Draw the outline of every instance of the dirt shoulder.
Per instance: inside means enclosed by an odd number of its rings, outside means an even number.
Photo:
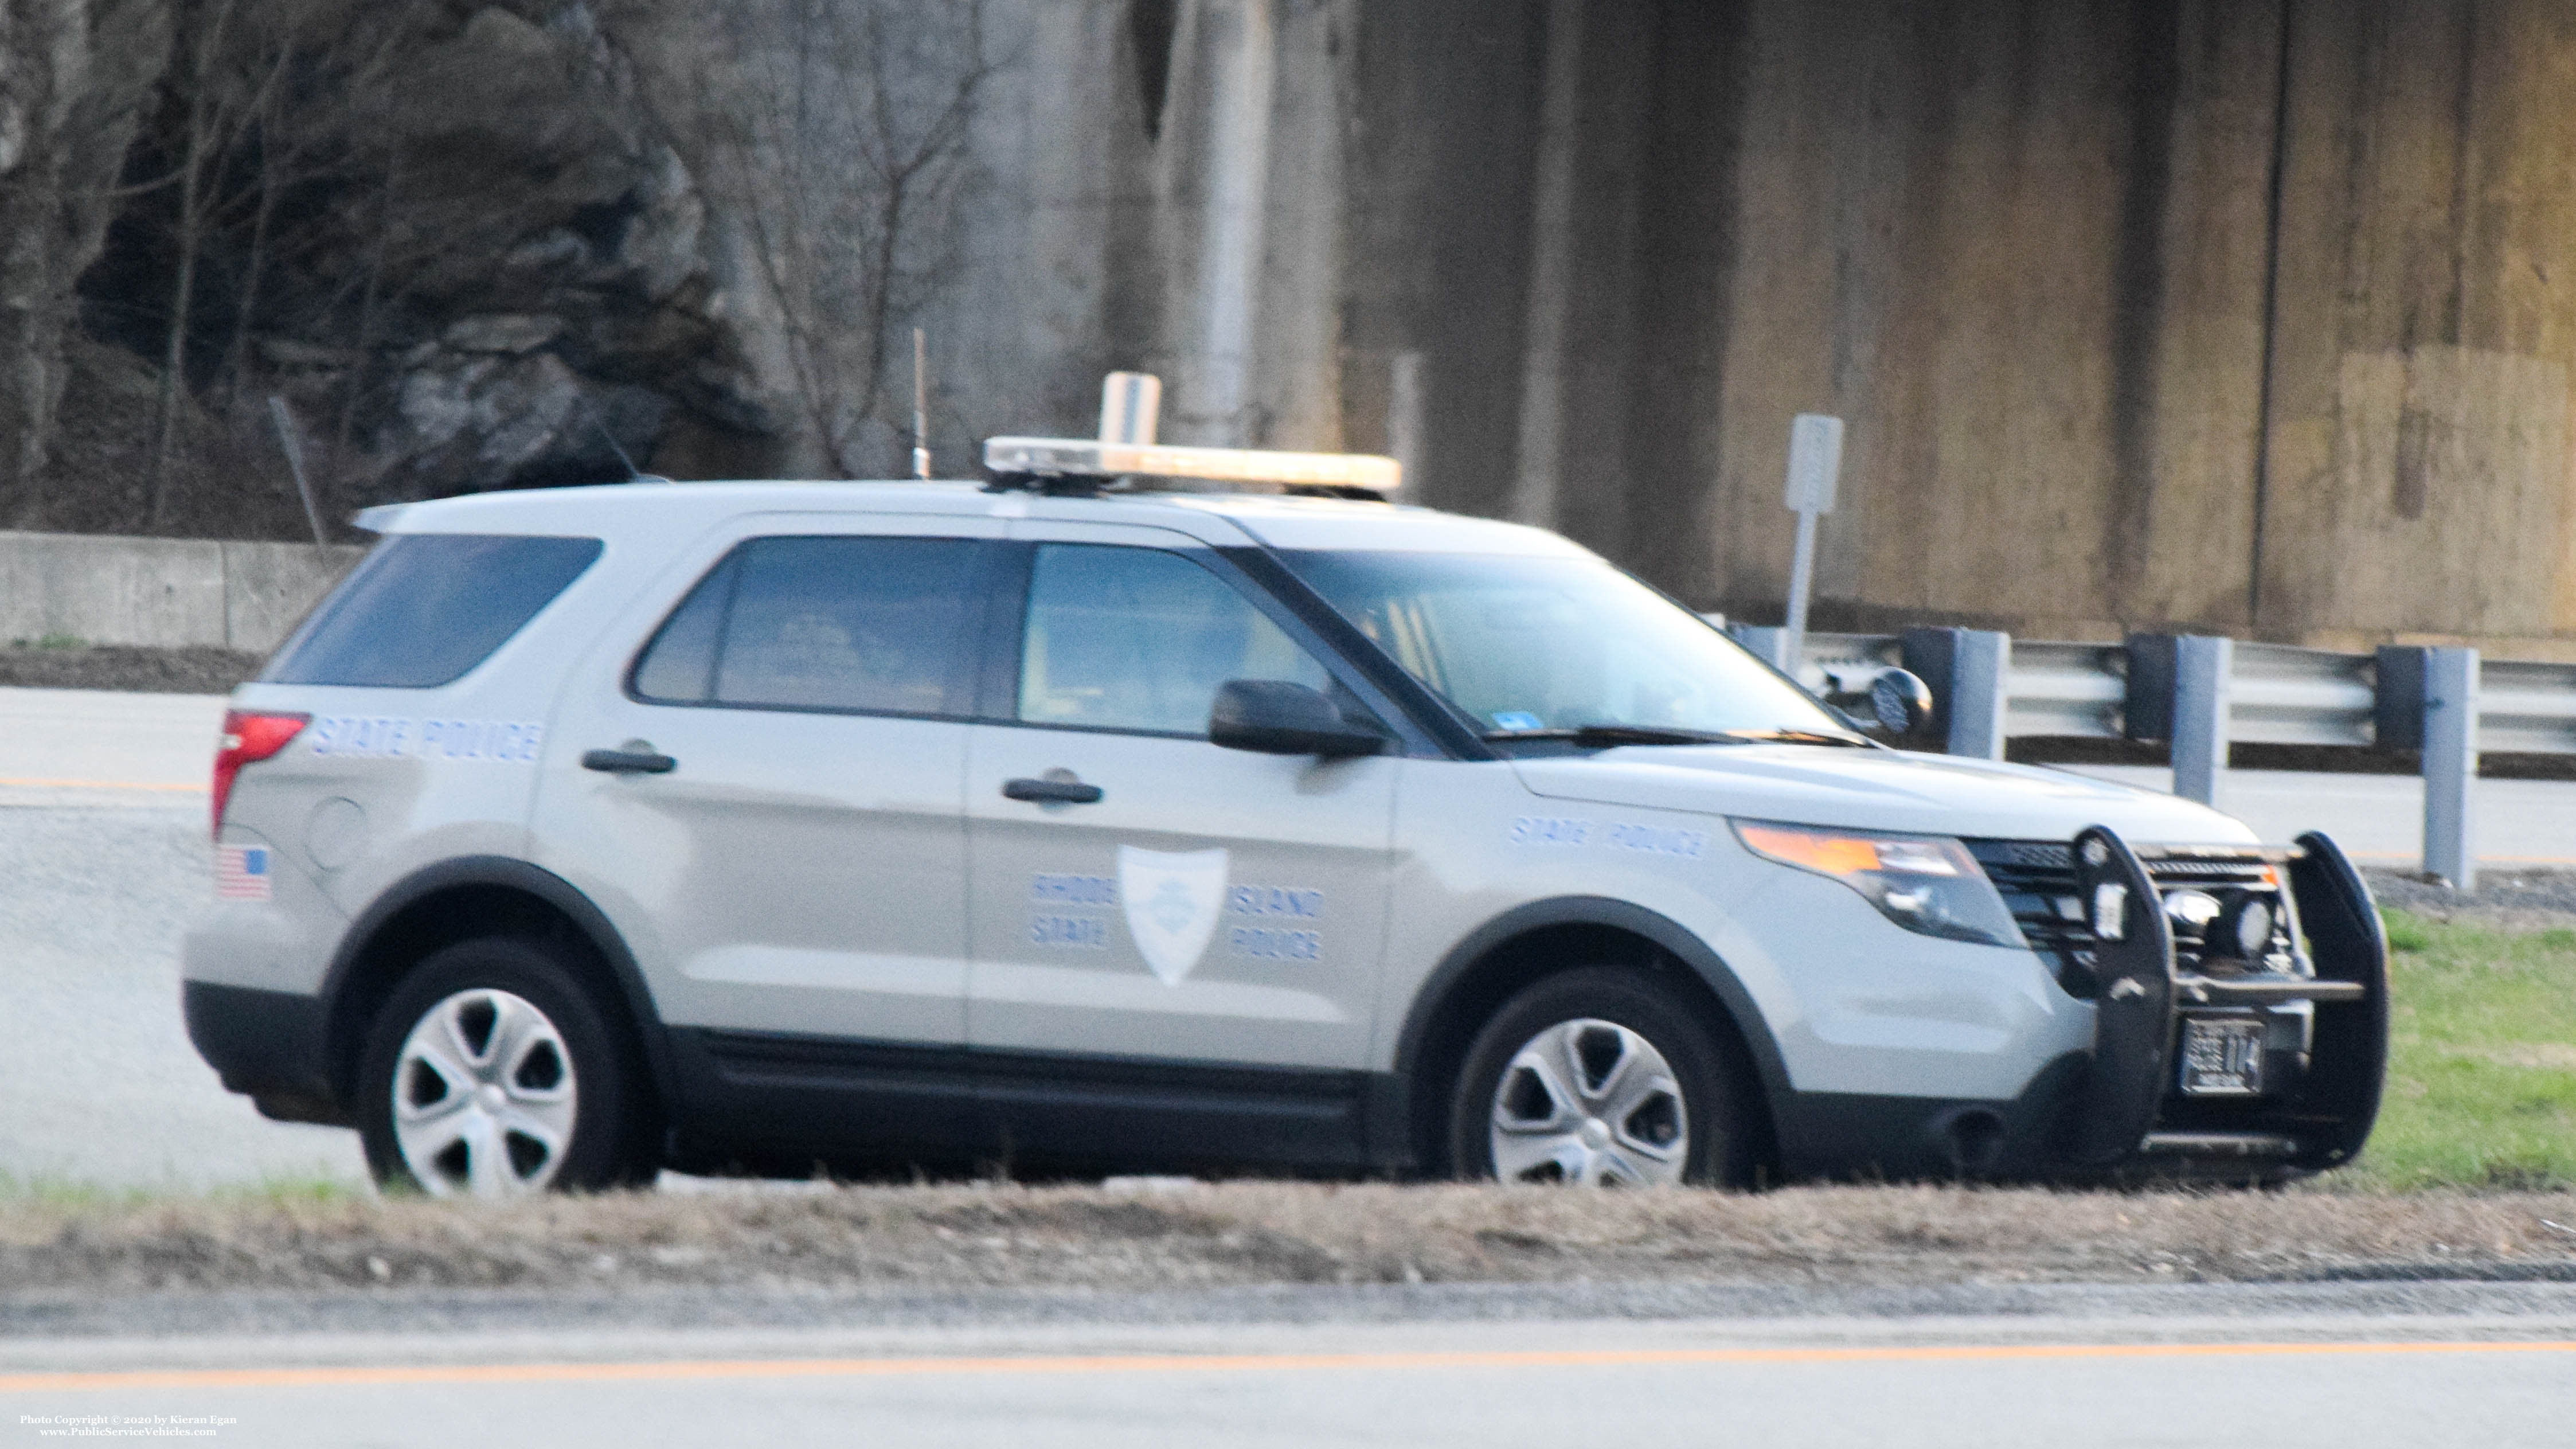
[[[2379,904],[2433,921],[2479,927],[2511,933],[2576,926],[2576,871],[2558,868],[2491,866],[2480,870],[2475,892],[2460,892],[2418,873],[2367,867],[2364,874]]]
[[[1752,1196],[1689,1191],[1605,1195],[1493,1187],[1241,1183],[1143,1190],[977,1186],[637,1194],[483,1207],[407,1200],[172,1200],[119,1205],[0,1204],[0,1296],[255,1290],[501,1289],[592,1292],[687,1287],[775,1292],[1061,1288],[1124,1291],[1363,1283],[1647,1284],[1680,1282],[1893,1287],[1971,1283],[2252,1283],[2447,1279],[2576,1281],[2576,1193],[2092,1193],[1914,1187],[1793,1189]]]
[[[0,645],[0,687],[228,695],[235,687],[256,675],[264,662],[261,656],[212,647],[156,648],[113,646],[74,646]]]

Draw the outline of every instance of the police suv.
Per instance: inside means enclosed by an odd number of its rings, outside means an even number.
[[[2058,772],[1891,750],[1674,602],[1551,532],[1393,505],[1391,460],[996,438],[987,483],[634,485],[486,495],[372,510],[381,543],[232,702],[213,778],[218,893],[185,941],[185,1016],[201,1054],[270,1117],[356,1126],[377,1175],[443,1196],[638,1183],[658,1170],[1404,1173],[1592,1184],[1747,1183],[1820,1175],[2280,1177],[2349,1160],[2375,1116],[2386,1028],[2385,951],[2365,885],[2323,836],[2276,848],[2201,805]]]

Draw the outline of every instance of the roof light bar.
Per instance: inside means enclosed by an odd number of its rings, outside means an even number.
[[[1378,456],[1129,444],[1085,439],[994,437],[985,444],[985,466],[992,474],[1043,477],[1114,477],[1134,475],[1216,481],[1352,488],[1383,494],[1401,486],[1401,466],[1396,459]]]

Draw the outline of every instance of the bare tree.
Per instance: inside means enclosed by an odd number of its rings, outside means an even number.
[[[217,79],[238,0],[205,0],[181,27],[180,85],[186,98],[186,116],[179,160],[176,235],[177,261],[155,420],[147,528],[158,533],[166,516],[170,473],[175,453],[179,404],[186,387],[187,342],[192,319],[198,261],[214,208],[207,171],[230,149],[231,132],[238,123],[236,100]]]
[[[950,202],[971,164],[969,138],[983,94],[1001,66],[988,49],[983,0],[779,0],[729,9],[727,40],[742,74],[710,120],[733,164],[728,186],[794,382],[799,425],[826,466],[847,477],[872,472],[902,436],[902,423],[889,415],[887,383],[904,315],[920,305],[951,271],[946,228]]]
[[[294,190],[322,186],[344,195],[391,187],[396,165],[373,141],[364,111],[352,101],[390,83],[401,46],[414,34],[413,12],[399,9],[371,23],[326,0],[195,0],[184,8],[173,87],[177,118],[169,185],[175,193],[168,222],[174,263],[155,422],[147,528],[158,532],[168,520],[183,404],[190,386],[192,351],[200,329],[201,269],[212,252],[231,262],[230,294],[220,299],[231,318],[217,381],[227,387],[242,379],[274,248],[300,239],[278,236],[280,203]],[[325,217],[321,244],[343,243],[338,227]]]
[[[366,346],[388,256],[387,223],[399,172],[400,140],[386,133],[372,99],[385,93],[400,75],[403,50],[418,40],[427,17],[423,7],[351,7],[334,0],[183,0],[154,157],[163,170],[117,188],[157,229],[169,256],[167,304],[156,318],[161,361],[140,523],[150,532],[172,527],[193,394],[207,374],[206,335],[220,329],[208,400],[232,404],[246,384],[257,388],[250,347],[273,301],[266,284],[273,270],[359,254],[370,264],[340,270],[338,281],[303,270],[276,300],[291,330],[330,332],[354,307],[359,349]]]
[[[19,528],[41,522],[46,506],[42,480],[66,372],[65,339],[75,317],[77,279],[98,253],[113,207],[107,199],[135,131],[140,108],[166,61],[169,34],[160,0],[0,0],[0,518]]]

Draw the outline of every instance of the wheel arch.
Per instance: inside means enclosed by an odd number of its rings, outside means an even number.
[[[666,1037],[640,970],[614,925],[579,889],[550,872],[507,856],[458,857],[420,869],[378,896],[344,934],[323,984],[323,1070],[341,1107],[351,1106],[358,1062],[370,1020],[411,969],[433,952],[461,941],[492,934],[516,935],[570,946],[578,968],[603,988],[601,1004],[642,1053],[652,1093],[666,1118],[677,1108],[676,1079]]]
[[[1701,1010],[1704,1024],[1724,1037],[1744,1078],[1737,1085],[1757,1095],[1755,1158],[1777,1179],[1781,1110],[1790,1090],[1784,1060],[1749,992],[1722,959],[1690,930],[1651,910],[1606,897],[1566,897],[1524,904],[1489,921],[1451,947],[1417,993],[1397,1040],[1393,1076],[1404,1092],[1400,1147],[1420,1169],[1447,1172],[1445,1083],[1458,1073],[1476,1031],[1511,995],[1548,976],[1584,965],[1627,965],[1676,984]]]

